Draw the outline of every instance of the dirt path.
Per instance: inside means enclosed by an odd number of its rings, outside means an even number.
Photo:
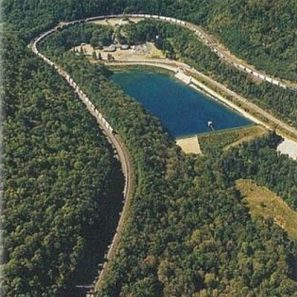
[[[226,146],[223,150],[226,151],[230,149],[232,147],[234,147],[246,142],[248,142],[254,139],[262,136],[266,134],[267,132],[267,130],[262,127],[258,125],[256,126],[251,128],[251,129],[253,132],[252,133],[248,133],[248,135],[244,136],[238,140]]]

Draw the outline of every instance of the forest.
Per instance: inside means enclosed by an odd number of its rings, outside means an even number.
[[[103,288],[97,297],[140,296],[176,296],[297,297],[297,243],[291,240],[283,230],[271,220],[251,219],[248,210],[234,184],[238,178],[250,178],[280,195],[292,208],[296,209],[297,164],[286,156],[280,156],[274,151],[281,138],[272,134],[218,155],[186,156],[175,145],[171,136],[165,133],[158,119],[147,113],[143,108],[108,79],[110,71],[101,65],[89,63],[84,57],[65,52],[74,44],[92,39],[94,27],[72,27],[70,32],[54,36],[43,45],[43,50],[67,70],[97,106],[124,140],[131,154],[137,177],[137,186],[130,217],[126,225],[124,236]],[[6,296],[50,297],[68,296],[75,281],[83,258],[89,254],[90,243],[96,251],[102,250],[110,239],[102,238],[111,227],[109,218],[114,218],[115,226],[119,209],[112,207],[118,204],[109,189],[117,188],[121,191],[122,181],[117,172],[119,166],[107,141],[75,95],[54,70],[32,54],[26,46],[30,38],[60,20],[113,11],[159,11],[164,14],[193,18],[198,9],[194,1],[136,1],[78,1],[60,2],[15,1],[5,0],[4,10],[7,23],[3,53],[4,81],[4,195],[2,220],[4,232],[4,288]],[[203,58],[209,58],[200,45],[194,44],[193,48],[202,49],[202,58],[196,57],[201,68]],[[162,27],[162,35],[168,39],[175,29]],[[207,4],[198,17],[202,23],[207,19]],[[175,55],[184,49],[182,43],[172,45]],[[109,31],[101,30],[98,34],[104,41],[109,35]],[[182,34],[179,42],[187,40],[187,34]],[[89,279],[95,276],[87,275],[89,265],[84,272]],[[226,1],[213,1],[212,6]],[[97,243],[87,241],[97,237]],[[171,51],[164,42],[164,50]]]
[[[168,58],[181,60],[202,72],[227,86],[234,91],[249,99],[255,103],[279,117],[285,120],[296,127],[297,123],[297,93],[290,90],[286,90],[270,84],[266,82],[261,82],[253,80],[250,76],[238,70],[221,60],[206,46],[196,38],[194,34],[187,30],[170,24],[156,21],[147,20],[126,26],[127,39],[132,44],[140,42],[151,41],[155,42],[156,46],[163,50]],[[159,38],[156,40],[156,35]]]
[[[297,174],[296,161],[294,161],[278,154],[275,149],[276,145],[280,142],[280,137],[276,135],[272,135],[274,136],[268,139],[263,139],[246,144],[239,150],[234,150],[223,160],[221,165],[223,170],[226,175],[230,176],[231,179],[248,178],[254,179],[259,185],[265,185],[284,199],[289,204],[292,209],[297,210],[297,186],[296,182],[297,178]]]
[[[7,46],[3,52],[3,66],[5,71],[3,108],[5,113],[4,132],[4,193],[2,218],[4,254],[4,268],[5,280],[1,286],[6,296],[57,296],[81,279],[77,279],[77,269],[93,255],[97,261],[104,256],[102,249],[110,241],[118,220],[119,204],[123,187],[123,177],[119,176],[119,163],[113,156],[111,147],[93,120],[70,89],[54,70],[48,67],[28,50],[23,42],[11,34],[5,34],[3,41]],[[90,265],[84,274],[90,278],[95,277],[96,266]],[[90,244],[97,244],[97,250],[92,254]],[[96,240],[91,239],[96,235]]]
[[[34,0],[25,0],[19,1],[3,0],[3,13],[6,20],[14,29],[20,31],[21,35],[28,41],[38,33],[50,27],[58,21],[76,19],[88,16],[101,15],[111,13],[131,13],[135,12],[150,13],[177,17],[204,26],[231,49],[235,54],[271,74],[292,80],[297,80],[296,41],[296,35],[292,28],[296,28],[297,24],[296,13],[297,5],[295,0],[277,0],[273,1],[265,0],[260,1],[254,0],[200,0],[196,1],[190,0],[177,1],[173,0],[152,0],[148,1],[138,0],[86,0],[82,1],[78,0],[65,1],[51,0],[38,1]]]
[[[254,81],[250,76],[236,69],[222,61],[206,46],[201,43],[190,31],[174,25],[162,22],[147,20],[124,26],[125,37],[125,41],[131,44],[142,43],[146,41],[154,42],[158,48],[162,50],[169,59],[178,59],[194,67],[205,74],[224,84],[234,91],[269,111],[278,117],[283,119],[293,126],[297,127],[297,93],[290,90],[283,89],[265,82]],[[102,40],[110,40],[111,28],[104,26],[98,26],[90,23],[69,27],[62,31],[46,39],[44,47],[46,47],[50,50],[62,53],[67,50],[82,43],[91,43],[95,46],[99,42],[98,37],[103,35]]]
[[[108,279],[103,290],[98,296],[202,296],[292,296],[296,289],[293,266],[296,260],[296,246],[281,229],[271,222],[253,221],[241,200],[240,194],[234,189],[235,179],[242,177],[232,166],[232,155],[200,158],[183,156],[164,135],[158,122],[148,120],[150,115],[142,116],[143,111],[138,104],[128,98],[110,82],[98,75],[102,65],[91,64],[82,57],[70,53],[64,53],[60,47],[52,47],[55,39],[59,41],[59,33],[46,41],[42,46],[48,55],[57,55],[52,57],[68,71],[80,85],[84,85],[85,90],[104,112],[116,129],[124,138],[136,164],[139,178],[138,194],[133,205],[134,214],[130,221]],[[281,140],[271,135],[263,140],[263,147],[272,150]],[[288,278],[279,282],[275,281],[285,272]],[[296,175],[290,174],[290,183],[296,183]],[[296,170],[296,162],[291,161],[292,170]],[[221,162],[226,162],[226,172],[222,169]],[[280,250],[281,245],[289,247]],[[263,257],[269,254],[272,258]],[[275,267],[283,267],[280,271]],[[282,157],[288,162],[288,157]],[[283,191],[282,197],[287,197]],[[80,43],[79,37],[75,42]]]

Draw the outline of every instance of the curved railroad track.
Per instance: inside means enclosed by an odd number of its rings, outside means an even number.
[[[105,262],[98,276],[87,295],[89,296],[93,296],[95,291],[99,289],[107,271],[108,267],[108,263],[114,256],[124,227],[124,223],[128,217],[129,209],[134,190],[134,171],[129,153],[124,143],[121,138],[113,129],[109,123],[91,101],[69,74],[58,65],[39,52],[37,45],[41,40],[53,32],[53,30],[49,30],[48,32],[44,33],[33,41],[30,45],[30,47],[34,53],[40,57],[46,63],[55,68],[59,75],[64,78],[84,104],[89,112],[94,116],[101,129],[110,143],[116,151],[121,164],[122,171],[125,178],[125,183],[123,192],[124,204],[120,217],[117,229],[112,241],[105,256]]]
[[[192,23],[181,20],[171,17],[149,14],[119,14],[117,15],[108,15],[98,16],[66,22],[60,23],[56,28],[57,30],[67,26],[79,23],[86,22],[90,22],[98,20],[113,18],[122,18],[126,17],[131,18],[150,19],[154,19],[167,22],[181,26],[186,28],[190,30],[197,36],[199,40],[207,46],[221,59],[230,64],[234,67],[243,72],[259,80],[265,81],[273,85],[275,85],[285,89],[289,89],[297,92],[297,83],[292,81],[285,80],[280,78],[270,76],[263,71],[257,70],[255,66],[249,64],[245,61],[237,57],[233,54],[222,44],[213,36],[207,32],[200,26],[196,25]]]
[[[175,61],[159,59],[147,60],[141,60],[128,61],[120,61],[106,62],[106,66],[129,66],[138,65],[161,68],[177,73],[180,70],[190,78],[190,85],[194,85],[214,98],[220,101],[231,109],[236,110],[249,119],[254,122],[261,125],[270,130],[276,130],[279,135],[291,138],[297,141],[297,129],[282,121],[253,103],[243,97],[232,91],[222,84],[216,81],[184,63]],[[222,91],[225,95],[221,96],[218,92],[198,81],[203,80],[216,89]],[[226,95],[234,99],[232,100],[226,99]],[[200,78],[195,80],[195,77]]]
[[[104,15],[92,17],[66,22],[62,22],[58,25],[52,29],[42,34],[38,38],[42,39],[48,35],[67,26],[75,25],[76,24],[86,22],[90,22],[98,20],[117,18],[128,18],[153,19],[167,22],[181,26],[186,28],[190,30],[197,36],[199,40],[207,46],[221,59],[230,64],[234,67],[243,72],[259,80],[265,81],[273,85],[275,85],[285,89],[289,89],[293,91],[297,92],[297,82],[290,81],[275,77],[270,76],[263,71],[257,70],[255,66],[249,64],[245,61],[237,57],[233,54],[222,44],[213,36],[205,31],[202,27],[189,22],[170,17],[148,14],[117,14],[115,15]]]
[[[109,268],[109,263],[115,255],[122,231],[129,212],[129,208],[134,190],[134,174],[133,168],[129,154],[120,136],[116,134],[111,126],[98,109],[94,105],[91,101],[69,74],[58,65],[39,52],[38,47],[38,43],[48,36],[65,27],[85,22],[90,22],[103,19],[128,17],[146,19],[155,19],[175,24],[189,29],[206,45],[223,60],[231,64],[238,69],[254,77],[285,89],[290,89],[297,92],[297,84],[293,82],[289,82],[278,78],[274,78],[267,75],[263,72],[256,70],[254,66],[249,65],[236,57],[229,52],[211,36],[207,33],[199,26],[174,18],[156,15],[144,14],[122,14],[118,15],[105,15],[76,20],[67,22],[63,22],[51,29],[41,34],[32,41],[29,46],[33,52],[41,58],[47,64],[55,68],[59,75],[64,78],[84,104],[89,112],[94,116],[97,122],[111,144],[115,148],[120,161],[123,173],[125,177],[124,198],[124,204],[116,232],[110,245],[106,256],[106,260],[98,277],[94,282],[87,296],[94,296],[94,292],[98,291],[101,288],[106,272]],[[284,124],[287,129],[288,125],[278,120],[277,121],[278,124]]]

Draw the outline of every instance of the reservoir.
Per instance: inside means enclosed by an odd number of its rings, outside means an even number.
[[[215,100],[197,91],[169,75],[146,70],[126,70],[113,73],[111,79],[117,84],[129,95],[142,104],[145,109],[159,118],[165,129],[175,138],[187,136],[210,131],[207,122],[212,121],[214,129],[218,130],[239,127],[252,124],[252,122],[235,111],[232,110]]]

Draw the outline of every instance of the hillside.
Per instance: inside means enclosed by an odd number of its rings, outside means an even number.
[[[236,181],[236,188],[240,191],[247,203],[250,210],[251,216],[256,219],[262,219],[266,220],[271,219],[278,225],[287,232],[289,236],[295,239],[297,238],[297,232],[296,228],[297,224],[297,212],[293,210],[285,203],[281,197],[279,197],[265,187],[261,187],[257,185],[257,184],[250,180],[241,179]]]
[[[29,51],[21,40],[11,34],[6,34],[2,40],[6,46],[3,51],[3,64],[5,76],[3,83],[4,90],[3,107],[5,114],[5,120],[3,124],[4,140],[3,154],[4,158],[3,209],[1,213],[4,220],[0,223],[3,229],[4,261],[3,271],[5,276],[1,286],[7,296],[57,296],[65,290],[80,282],[95,277],[97,265],[92,259],[101,259],[116,227],[122,197],[123,179],[119,174],[119,163],[114,157],[111,147],[93,120],[76,97],[54,70],[46,66]],[[88,263],[87,269],[83,268]]]
[[[260,69],[266,70],[269,73],[293,80],[297,81],[297,60],[296,56],[297,52],[296,33],[292,28],[296,28],[297,24],[297,3],[293,0],[284,1],[280,0],[271,1],[267,0],[260,1],[254,0],[217,0],[213,1],[205,1],[202,5],[192,4],[192,10],[191,19],[203,25],[216,35],[232,52],[246,60]]]
[[[236,54],[257,67],[275,75],[297,81],[296,34],[292,29],[297,27],[297,4],[295,0],[284,1],[280,0],[271,1],[267,0],[260,1],[252,0],[218,0],[212,1],[204,0],[194,1],[154,0],[150,1],[134,0],[122,0],[108,1],[104,0],[70,1],[43,1],[25,0],[21,1],[3,0],[4,16],[16,29],[20,30],[25,38],[29,38],[41,30],[60,20],[80,18],[86,16],[110,13],[137,12],[145,12],[176,16],[204,26],[212,32]]]
[[[43,50],[49,57],[63,66],[102,112],[126,144],[136,171],[136,193],[132,200],[130,216],[125,225],[123,237],[102,288],[97,296],[170,297],[174,296],[213,297],[217,296],[252,297],[296,297],[297,287],[297,242],[291,239],[285,231],[270,220],[254,220],[250,215],[243,196],[235,187],[235,181],[241,178],[253,180],[281,197],[295,211],[297,207],[297,163],[276,153],[275,148],[281,139],[273,133],[259,139],[230,148],[227,152],[200,157],[184,155],[162,127],[159,120],[146,112],[143,108],[108,79],[110,71],[101,65],[91,64],[84,57],[64,51],[91,36],[92,26],[88,33],[76,27],[58,34],[45,43]],[[4,274],[3,289],[8,297],[50,297],[73,296],[71,290],[77,283],[78,272],[82,273],[84,283],[92,283],[99,263],[117,222],[123,179],[119,172],[119,165],[107,140],[71,89],[57,73],[30,52],[26,45],[32,37],[60,20],[114,12],[132,11],[157,12],[195,20],[216,32],[220,26],[225,31],[237,17],[236,11],[231,10],[233,1],[149,1],[135,0],[39,1],[33,0],[19,1],[5,0],[3,4],[6,21],[5,28],[7,32],[4,42],[4,109],[5,113],[4,132],[4,171],[3,228],[5,256],[3,260]],[[206,63],[209,54],[203,47],[198,62],[207,72],[210,66],[215,68],[216,60]],[[181,35],[175,47],[182,53],[184,40],[188,40],[189,35]],[[267,7],[264,13],[283,13],[276,10],[278,1],[273,1],[271,10]],[[273,90],[260,86],[262,92],[268,96]],[[222,80],[227,80],[228,69],[221,71]],[[281,30],[289,30],[289,22]],[[244,82],[244,76],[234,82]],[[68,43],[58,42],[66,38]],[[260,22],[259,27],[268,25]],[[277,40],[277,34],[270,35]]]

